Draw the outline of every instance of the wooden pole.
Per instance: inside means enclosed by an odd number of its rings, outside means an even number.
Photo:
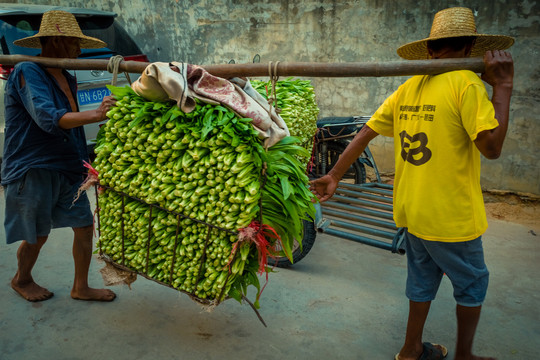
[[[51,58],[35,56],[19,55],[0,55],[0,64],[7,65],[14,65],[17,63],[24,61],[31,61],[41,63],[47,67],[56,68],[61,68],[69,70],[103,70],[107,71],[108,59],[79,59],[57,58]],[[149,63],[145,62],[129,61],[122,61],[119,66],[119,71],[123,72],[142,73]]]
[[[375,77],[398,76],[421,75],[436,74],[459,69],[465,69],[480,73],[484,72],[484,64],[482,58],[464,58],[462,59],[420,60],[412,61],[399,61],[366,63],[358,62],[330,63],[309,63],[305,62],[295,63],[278,63],[277,68],[277,75],[282,76],[317,77]],[[237,76],[270,76],[269,63],[263,64],[233,64],[213,65],[203,66],[209,73],[225,78],[229,78]],[[273,73],[275,63],[271,64]]]
[[[214,75],[225,78],[240,77],[261,77],[270,76],[270,67],[273,75],[284,76],[313,77],[377,77],[423,75],[431,75],[454,70],[466,69],[478,73],[484,72],[484,64],[482,58],[461,58],[457,59],[447,59],[378,62],[354,62],[332,63],[297,62],[279,62],[276,67],[276,62],[265,63],[201,65],[205,70]],[[107,70],[108,60],[104,59],[66,59],[37,57],[21,55],[0,55],[0,64],[7,65],[13,65],[22,61],[33,61],[41,63],[48,67],[61,68],[72,70]],[[133,61],[122,61],[119,65],[119,72],[142,73],[149,63]]]

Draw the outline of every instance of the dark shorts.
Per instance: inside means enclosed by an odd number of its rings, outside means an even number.
[[[459,305],[473,307],[481,305],[485,298],[488,286],[489,274],[484,259],[481,237],[469,241],[457,242],[443,242],[423,240],[407,232],[405,241],[408,267],[406,294],[409,299],[416,302],[426,302],[434,299],[444,273],[449,277],[454,289],[454,298]]]
[[[75,228],[93,225],[93,218],[88,198],[85,192],[80,195],[77,201],[74,201],[80,183],[73,184],[62,174],[56,171],[44,169],[30,169],[21,179],[5,186],[4,190],[6,206],[4,223],[6,235],[6,240],[8,244],[23,240],[35,244],[38,236],[48,236],[52,228],[70,227]]]

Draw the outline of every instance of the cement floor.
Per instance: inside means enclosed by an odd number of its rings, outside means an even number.
[[[69,296],[73,273],[71,250],[72,235],[70,229],[54,230],[36,265],[34,275],[36,281],[56,293],[52,299],[39,303],[28,303],[12,290],[9,284],[16,268],[15,256],[17,245],[5,245],[3,227],[0,233],[0,360],[63,359],[259,359],[349,359],[390,360],[400,348],[404,336],[408,302],[404,295],[406,272],[405,257],[383,250],[324,235],[318,235],[314,248],[306,258],[290,269],[280,269],[273,273],[262,297],[260,313],[269,327],[264,327],[248,305],[229,299],[209,313],[186,295],[141,277],[129,288],[125,286],[113,287],[119,297],[112,303],[97,303],[72,300]],[[490,227],[484,237],[486,260],[491,272],[491,281],[475,343],[475,351],[479,354],[496,356],[500,359],[537,359],[540,342],[540,266],[538,262],[540,229],[502,221],[490,218]],[[425,340],[444,344],[451,350],[448,359],[452,359],[456,328],[451,285],[445,278],[430,314],[425,331]],[[91,264],[90,279],[91,286],[102,286],[101,265],[95,258]],[[3,220],[4,203],[1,195],[0,216]]]

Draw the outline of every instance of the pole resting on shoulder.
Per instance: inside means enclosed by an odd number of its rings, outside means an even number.
[[[371,62],[318,63],[314,62],[279,62],[279,76],[316,77],[378,77],[424,75],[432,75],[455,70],[470,70],[476,73],[483,73],[485,69],[483,59],[479,57],[475,58],[438,59],[424,60],[410,60]],[[7,65],[13,65],[22,61],[32,61],[41,63],[48,67],[64,68],[70,70],[108,70],[109,59],[77,59],[49,58],[19,55],[0,55],[0,64]],[[228,79],[235,77],[265,77],[269,76],[268,64],[260,63],[247,63],[245,64],[230,64],[202,65],[200,66],[213,75]],[[134,61],[121,61],[117,70],[132,73],[142,73],[150,63]],[[273,74],[277,74],[277,64]]]

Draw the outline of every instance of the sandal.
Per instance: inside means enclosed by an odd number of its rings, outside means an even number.
[[[419,359],[417,360],[439,360],[443,359],[447,356],[448,352],[447,348],[441,345],[424,342],[423,345],[423,351]]]
[[[423,349],[422,353],[418,359],[419,360],[441,360],[447,357],[448,352],[447,348],[441,345],[424,342],[423,345]],[[400,360],[399,353],[395,355],[394,360]]]

